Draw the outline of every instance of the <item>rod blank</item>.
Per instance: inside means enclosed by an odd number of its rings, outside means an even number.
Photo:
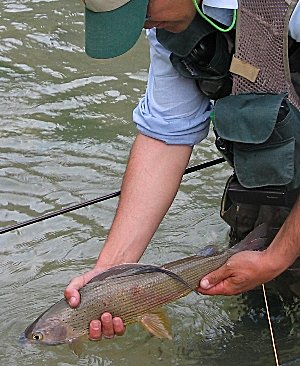
[[[73,205],[54,211],[50,212],[34,218],[18,223],[0,229],[0,234],[3,234],[35,223],[67,213],[90,205],[105,201],[112,198],[120,196],[121,191],[116,191],[116,192],[90,200],[77,204]],[[200,170],[216,165],[225,161],[225,158],[220,158],[210,161],[194,166],[190,167],[185,170],[184,175]]]

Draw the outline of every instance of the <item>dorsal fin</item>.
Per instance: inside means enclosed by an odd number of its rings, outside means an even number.
[[[92,278],[88,283],[90,283],[102,281],[108,278],[117,278],[135,274],[137,270],[137,268],[143,266],[142,264],[134,263],[127,263],[125,264],[118,265],[110,268]]]
[[[181,277],[172,271],[168,269],[159,266],[147,264],[133,263],[127,263],[129,264],[124,264],[113,267],[101,273],[93,278],[88,284],[102,281],[106,279],[111,278],[115,279],[125,277],[150,273],[162,273],[183,284],[189,289],[197,294],[199,294],[190,284]]]

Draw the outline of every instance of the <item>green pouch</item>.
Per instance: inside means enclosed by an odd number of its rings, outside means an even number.
[[[214,125],[217,135],[231,143],[231,149],[233,153],[233,163],[236,175],[241,185],[247,188],[254,188],[268,186],[287,186],[287,189],[293,189],[300,186],[300,113],[287,99],[285,94],[252,94],[230,95],[217,101],[215,107]]]
[[[170,61],[180,75],[187,78],[194,79],[202,93],[211,99],[215,100],[229,94],[232,88],[232,79],[229,72],[232,56],[232,47],[230,46],[233,42],[231,34],[224,34],[211,25],[197,13],[193,20],[187,29],[179,33],[174,33],[161,29],[156,29],[156,34],[158,42],[171,52]]]

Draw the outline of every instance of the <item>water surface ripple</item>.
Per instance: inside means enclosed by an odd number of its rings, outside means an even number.
[[[111,60],[93,60],[84,55],[83,8],[81,2],[49,0],[1,0],[0,7],[0,227],[24,221],[66,206],[101,196],[119,190],[130,148],[136,132],[131,120],[131,111],[144,93],[148,66],[148,48],[144,33],[135,48],[122,57]],[[169,306],[168,312],[173,324],[173,341],[162,341],[152,337],[138,325],[129,326],[127,335],[111,341],[106,340],[100,343],[84,342],[79,356],[66,346],[50,347],[23,347],[18,338],[30,322],[55,301],[61,298],[66,285],[72,277],[91,268],[109,230],[118,201],[114,199],[32,225],[0,236],[0,325],[0,363],[21,366],[113,365],[117,366],[148,365],[273,365],[274,361],[261,293],[257,293],[252,297],[241,296],[229,298],[191,295]],[[185,177],[173,206],[159,228],[143,258],[144,262],[158,264],[193,254],[206,245],[214,243],[225,248],[227,240],[227,227],[219,217],[219,204],[225,180],[231,172],[224,164]],[[299,365],[299,350],[298,301],[288,305],[275,296],[271,309],[274,313],[274,325],[279,354],[284,365]],[[191,164],[197,164],[217,157],[212,135],[193,151]]]

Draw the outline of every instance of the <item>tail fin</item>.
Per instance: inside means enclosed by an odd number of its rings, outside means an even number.
[[[274,233],[275,232],[271,233],[267,224],[263,223],[258,226],[251,231],[245,238],[232,247],[233,250],[237,252],[247,250],[261,250],[269,245],[273,239],[274,235]]]

